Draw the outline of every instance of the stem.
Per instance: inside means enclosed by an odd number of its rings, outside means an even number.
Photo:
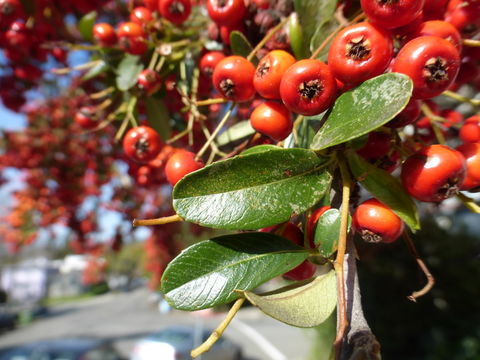
[[[133,222],[133,226],[135,227],[142,226],[161,225],[170,223],[183,221],[183,220],[179,215],[175,214],[175,215],[154,219],[146,219],[142,220],[134,219]]]
[[[197,161],[202,156],[210,145],[213,140],[214,140],[218,133],[225,124],[226,122],[229,118],[233,110],[236,105],[235,103],[232,103],[222,119],[221,120],[215,129],[210,137],[209,137],[200,150],[197,154],[196,157]]]
[[[345,292],[344,269],[344,261],[346,249],[349,207],[351,184],[351,180],[347,166],[344,159],[340,157],[339,161],[339,165],[342,178],[342,195],[341,216],[340,229],[337,254],[334,264],[335,271],[337,276],[337,286],[338,298],[337,315],[338,322],[337,335],[334,343],[336,350],[336,358],[339,359],[341,355],[342,344],[345,332],[348,325],[347,320]]]
[[[69,67],[65,68],[57,69],[53,69],[51,70],[54,74],[59,75],[64,75],[69,73],[75,71],[85,70],[93,67],[101,63],[103,61],[101,60],[97,60],[89,62],[82,64],[81,64],[72,68]]]
[[[422,289],[418,291],[414,291],[411,295],[406,298],[416,303],[416,299],[428,293],[435,284],[435,280],[433,276],[424,262],[420,257],[412,240],[408,232],[404,230],[403,237],[408,247],[410,252],[415,259],[418,265],[425,275],[427,279],[427,283]]]
[[[280,30],[287,22],[289,18],[288,17],[283,19],[277,24],[277,25],[269,30],[269,31],[264,37],[247,56],[247,60],[251,61],[258,51],[274,36],[276,32]]]
[[[446,120],[442,117],[438,116],[432,112],[432,111],[427,104],[423,103],[421,106],[421,109],[424,114],[429,120],[433,130],[436,138],[439,144],[445,144],[446,141],[444,136],[440,128],[439,127],[438,122],[443,122]]]
[[[473,47],[480,47],[480,40],[468,39],[463,39],[463,44],[464,46]]]
[[[473,99],[465,97],[457,93],[447,90],[442,93],[442,95],[443,95],[458,101],[461,102],[467,103],[473,106],[480,106],[480,100],[478,99]]]
[[[101,91],[94,93],[93,93],[88,96],[92,99],[99,99],[104,97],[114,92],[115,91],[115,87],[111,86]]]
[[[458,193],[457,196],[458,199],[461,200],[466,207],[473,212],[476,213],[480,214],[480,206],[474,202],[474,200],[467,196],[462,193]]]
[[[230,323],[238,312],[245,300],[245,298],[238,298],[227,314],[226,318],[222,321],[218,327],[216,328],[205,342],[196,348],[191,351],[190,355],[195,358],[204,353],[210,350],[211,348],[216,342],[223,334],[225,330]]]
[[[227,102],[228,101],[222,98],[211,98],[213,99],[209,99],[198,101],[196,104],[197,107],[204,106],[208,106],[214,104],[219,104]]]
[[[154,51],[149,63],[148,68],[150,70],[154,70],[156,65],[158,61],[158,59],[160,55],[157,51]]]

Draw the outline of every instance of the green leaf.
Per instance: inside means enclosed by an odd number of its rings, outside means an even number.
[[[97,13],[96,11],[92,11],[81,18],[78,23],[78,29],[84,40],[91,42],[93,39],[93,27],[95,23],[97,17]]]
[[[255,129],[253,129],[251,125],[249,120],[245,120],[239,122],[228,128],[228,129],[218,136],[216,141],[219,146],[222,146],[230,143],[231,142],[239,140],[251,135],[255,134]]]
[[[321,24],[317,29],[311,40],[310,44],[310,48],[313,53],[327,38],[330,34],[338,28],[339,24],[337,20],[333,16],[328,19]],[[334,37],[332,37],[327,44],[323,49],[315,58],[327,62],[329,49]]]
[[[406,75],[395,73],[388,73],[368,80],[352,90],[343,94],[337,99],[329,116],[312,141],[311,148],[316,150],[320,150],[352,140],[380,127],[395,117],[406,105],[411,97],[413,86],[411,79]]]
[[[336,271],[332,270],[327,274],[316,278],[312,281],[292,288],[291,286],[276,291],[272,294],[257,295],[250,292],[244,292],[245,297],[254,305],[258,307],[266,314],[280,321],[293,326],[302,327],[312,327],[320,325],[329,317],[336,307],[337,303],[337,288],[335,272]]]
[[[118,66],[117,71],[117,76],[116,80],[117,86],[121,91],[126,91],[133,87],[136,84],[138,75],[141,73],[145,66],[138,60],[140,60],[139,56],[127,54],[121,61]]]
[[[333,208],[328,210],[320,216],[315,228],[314,237],[314,242],[322,256],[327,258],[331,256],[337,249],[338,241],[340,230],[341,212],[337,209]],[[348,225],[350,228],[351,218],[349,215],[348,221]]]
[[[305,47],[305,43],[302,28],[299,22],[298,15],[295,13],[291,13],[289,20],[289,31],[290,43],[292,50],[294,54],[297,59],[303,59],[308,57],[307,52]]]
[[[336,8],[337,0],[295,0],[294,3],[295,10],[298,16],[299,22],[302,28],[305,49],[310,47],[310,40],[314,35],[318,28],[322,27],[324,23],[331,19]]]
[[[230,33],[230,47],[234,55],[238,55],[246,58],[251,52],[254,49],[248,40],[241,32],[235,30]],[[254,56],[254,58],[252,61],[256,66],[258,62]]]
[[[348,162],[351,170],[357,180],[378,200],[391,208],[412,230],[416,230],[420,229],[420,224],[417,207],[415,203],[412,199],[406,192],[398,180],[385,170],[380,169],[364,160],[361,156],[352,151],[348,152]]]
[[[170,128],[169,124],[170,118],[168,110],[163,100],[155,97],[148,97],[146,100],[146,104],[147,116],[148,122],[151,127],[156,130],[164,141],[170,137]]]
[[[331,174],[325,170],[326,160],[317,156],[313,151],[302,149],[277,149],[239,156],[215,163],[188,175],[175,186],[173,193],[173,205],[178,215],[187,221],[209,227],[236,230],[253,230],[287,221],[293,214],[299,214],[311,207],[322,198],[331,181]]]
[[[109,67],[107,63],[103,60],[98,63],[98,64],[91,68],[83,75],[82,80],[87,81],[107,71],[108,71]]]
[[[251,154],[258,153],[271,150],[276,150],[281,149],[281,148],[275,145],[268,144],[264,144],[262,145],[258,145],[247,149],[242,152],[242,155],[247,155]]]
[[[162,277],[161,288],[167,301],[175,308],[190,311],[208,308],[230,302],[240,296],[235,290],[252,290],[267,281],[292,269],[304,261],[309,256],[308,251],[277,235],[266,233],[241,233],[237,234],[222,236],[195,244],[180,253],[167,267]]]

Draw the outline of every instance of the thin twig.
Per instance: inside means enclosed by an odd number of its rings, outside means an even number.
[[[474,200],[467,196],[462,193],[458,193],[457,196],[458,199],[462,201],[465,206],[473,212],[476,213],[480,214],[480,206],[474,202]]]
[[[289,18],[287,17],[283,19],[274,27],[273,28],[272,27],[264,37],[247,56],[247,60],[251,61],[258,51],[276,34],[276,32],[280,30],[287,22]]]
[[[463,39],[462,43],[463,43],[464,46],[473,47],[480,47],[480,40],[468,39]]]
[[[442,93],[442,95],[443,95],[458,101],[461,102],[467,103],[473,106],[480,106],[480,100],[478,99],[473,99],[466,97],[463,96],[459,94],[449,90],[447,90]]]
[[[223,334],[227,327],[236,315],[243,304],[246,298],[240,298],[236,300],[236,301],[229,311],[226,317],[216,329],[212,333],[206,341],[196,348],[191,351],[190,355],[195,358],[204,353],[210,350],[211,348]]]
[[[179,215],[175,214],[175,215],[154,219],[145,219],[141,220],[135,219],[133,221],[133,226],[135,227],[142,226],[161,225],[170,223],[183,221],[183,220]]]
[[[439,144],[445,144],[446,141],[441,129],[438,124],[438,122],[442,122],[446,120],[445,119],[441,117],[434,114],[427,104],[423,103],[421,106],[421,109],[424,114],[429,120],[437,140]]]
[[[209,99],[198,101],[196,104],[197,107],[203,106],[207,106],[215,104],[219,104],[227,102],[228,100],[221,98],[211,98],[213,99]]]
[[[412,240],[408,232],[404,230],[403,237],[408,247],[410,252],[415,259],[418,265],[422,271],[425,275],[427,280],[427,284],[419,291],[415,291],[409,296],[407,298],[412,301],[416,302],[416,299],[428,293],[435,284],[435,280],[433,276],[424,262],[420,257]]]
[[[89,97],[92,99],[96,100],[104,97],[114,92],[116,88],[112,86],[105,89],[95,93],[90,94]]]

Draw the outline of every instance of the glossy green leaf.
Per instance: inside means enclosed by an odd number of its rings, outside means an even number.
[[[146,100],[147,117],[149,125],[158,132],[161,137],[164,141],[170,137],[171,129],[169,125],[170,116],[167,108],[163,100],[156,97],[148,97]]]
[[[91,68],[82,76],[82,80],[87,81],[107,71],[108,71],[109,67],[107,63],[103,60],[98,63],[98,64]]]
[[[376,198],[381,202],[388,206],[413,230],[420,229],[420,224],[418,212],[416,205],[412,198],[408,195],[399,181],[385,170],[380,169],[364,160],[361,156],[352,151],[348,153],[348,160],[350,168],[356,179]]]
[[[320,216],[315,228],[314,237],[314,242],[318,249],[321,255],[327,258],[331,256],[337,249],[339,235],[340,231],[341,213],[338,209],[333,208],[328,210]],[[351,221],[351,217],[349,215],[349,222],[348,226],[350,226]]]
[[[305,48],[309,49],[310,45],[310,41],[319,27],[320,27],[332,17],[336,7],[337,0],[295,0],[294,3],[295,10],[298,16],[299,22],[302,28]]]
[[[334,17],[332,12],[332,16],[321,24],[317,29],[310,42],[310,46],[312,53],[327,39],[330,34],[338,28],[339,24],[335,17]],[[331,38],[323,49],[315,58],[323,61],[326,62],[328,58],[328,54],[330,46],[334,38]]]
[[[133,87],[136,84],[138,76],[144,68],[144,65],[138,60],[140,60],[139,56],[127,54],[122,60],[119,64],[117,70],[117,79],[116,77],[117,87],[122,91],[126,91]]]
[[[276,150],[281,149],[281,148],[275,145],[268,144],[264,144],[262,145],[258,145],[247,149],[242,152],[242,155],[247,155],[251,154],[258,153],[271,150]]]
[[[302,28],[299,22],[298,16],[295,12],[290,15],[288,26],[289,26],[289,31],[290,45],[294,54],[297,59],[303,59],[308,57],[307,52],[305,47],[305,43]]]
[[[81,18],[78,23],[78,29],[84,40],[88,41],[92,41],[93,39],[93,27],[95,23],[97,17],[97,13],[96,11],[92,11]]]
[[[208,308],[230,302],[240,296],[235,290],[252,290],[267,281],[296,267],[308,257],[308,252],[304,249],[281,237],[270,233],[241,233],[237,234],[222,236],[195,244],[180,253],[167,267],[162,277],[161,288],[167,301],[175,308],[190,311]]]
[[[253,129],[251,125],[249,120],[245,120],[237,123],[230,127],[225,131],[217,137],[216,143],[221,146],[228,144],[231,142],[239,140],[252,135],[255,133],[255,129]]]
[[[234,30],[230,34],[230,47],[234,55],[238,55],[246,58],[250,54],[253,49],[252,45],[250,43],[246,37],[239,31]],[[252,59],[252,61],[256,66],[256,58]]]
[[[380,127],[395,117],[406,105],[411,97],[413,86],[411,79],[406,75],[395,73],[388,73],[368,80],[352,90],[343,94],[337,99],[329,116],[312,141],[311,148],[317,150],[323,149],[352,140]]]
[[[287,221],[293,214],[299,214],[311,207],[322,198],[331,181],[331,174],[325,169],[326,160],[317,156],[313,151],[304,149],[277,149],[239,156],[215,163],[188,175],[175,186],[173,193],[173,205],[178,215],[188,221],[209,227],[236,230],[253,230]]]
[[[316,278],[312,281],[295,287],[290,286],[276,291],[272,294],[257,295],[250,292],[244,292],[245,297],[254,305],[258,307],[266,314],[280,321],[293,326],[302,327],[313,327],[322,324],[332,313],[336,307],[337,303],[337,283],[334,269],[327,274]]]

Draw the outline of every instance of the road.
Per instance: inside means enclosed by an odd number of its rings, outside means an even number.
[[[118,350],[126,357],[130,353],[137,339],[169,325],[180,324],[195,326],[216,327],[223,318],[224,314],[204,315],[174,311],[162,315],[148,300],[149,294],[145,289],[138,289],[129,293],[108,294],[79,302],[61,305],[51,308],[47,317],[39,319],[28,325],[0,336],[0,349],[33,341],[72,336],[92,336],[113,340]],[[293,328],[268,317],[255,308],[247,308],[241,310],[226,331],[224,335],[241,346],[248,360],[306,360],[310,348],[313,330]]]

